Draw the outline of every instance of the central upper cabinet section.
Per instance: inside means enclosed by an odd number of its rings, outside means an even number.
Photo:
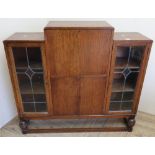
[[[47,56],[50,61],[50,71],[52,77],[59,76],[79,76],[90,75],[107,74],[107,70],[109,62],[108,63],[110,53],[110,49],[113,36],[113,28],[104,22],[50,22],[45,29],[45,33],[46,39],[45,37],[47,52]]]
[[[71,21],[73,22],[62,22],[50,22],[45,28],[45,34],[46,54],[50,75],[52,95],[53,111],[54,114],[102,114],[104,110],[104,97],[106,89],[107,78],[109,70],[110,59],[112,42],[113,40],[113,33],[114,29],[107,23],[102,21],[102,22],[78,22]]]

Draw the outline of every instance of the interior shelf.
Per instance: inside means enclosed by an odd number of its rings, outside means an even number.
[[[37,103],[35,102],[36,103],[23,102],[23,107],[24,105],[25,112],[46,112],[47,110],[46,103],[44,102]]]
[[[30,103],[35,101],[36,102],[46,102],[46,99],[45,94],[35,94],[29,93],[31,94],[23,94],[21,95],[23,103],[24,102]]]
[[[33,88],[34,92],[32,92],[32,90],[30,86],[25,83],[20,84],[21,95],[22,94],[34,94],[32,93],[37,94],[45,94],[44,87],[43,83],[41,83],[36,81],[34,82],[33,83]]]
[[[33,69],[37,69],[42,70],[43,68],[42,69],[42,64],[39,62],[37,62],[33,61],[32,63],[31,61],[30,67]],[[21,61],[22,62],[18,61],[16,64],[16,68],[17,70],[20,69],[25,69],[25,71],[28,67],[28,65]]]
[[[116,62],[115,66],[116,64],[115,68],[118,69],[122,69],[126,67],[127,66],[129,67],[130,68],[136,69],[141,68],[136,64],[138,63],[134,60],[130,60],[129,64],[127,65],[127,60],[127,59],[122,58],[118,58],[117,57]]]
[[[117,101],[119,102],[110,102],[110,111],[123,111],[121,110],[126,111],[131,111],[132,105],[132,101],[123,102],[119,101],[121,102]]]
[[[112,92],[111,97],[111,101],[113,102],[122,101],[126,101],[124,102],[128,101],[132,101],[134,97],[134,92]]]
[[[119,80],[115,80],[115,82],[113,82],[112,88],[112,92],[123,92],[121,91],[132,92],[134,91],[134,89],[130,83],[126,83],[125,86],[124,90],[123,89],[123,84],[121,79]]]

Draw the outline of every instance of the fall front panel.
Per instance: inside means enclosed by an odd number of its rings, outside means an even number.
[[[110,50],[112,39],[112,34],[111,30],[47,30],[45,31],[46,37],[46,43],[47,57],[51,76],[69,76],[86,75],[90,75],[107,74],[108,70],[109,58],[110,54]]]

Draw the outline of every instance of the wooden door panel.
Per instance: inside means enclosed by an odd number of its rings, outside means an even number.
[[[57,115],[64,115],[77,114],[78,110],[78,89],[77,80],[73,78],[60,78],[56,79],[56,78],[52,80],[52,97],[54,114]]]
[[[48,31],[47,29],[46,35],[47,35],[46,39],[47,45],[46,43],[47,49],[47,54],[48,58],[50,61],[50,71],[53,76],[71,76],[95,74],[102,74],[107,73],[108,62],[110,53],[111,39],[112,34],[110,30],[109,31],[101,30],[52,30]]]
[[[106,82],[105,78],[101,77],[97,77],[99,78],[81,78],[80,87],[80,114],[103,114],[104,97],[105,91],[105,86]]]

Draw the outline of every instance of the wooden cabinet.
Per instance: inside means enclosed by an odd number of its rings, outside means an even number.
[[[52,21],[44,29],[44,33],[16,33],[4,41],[5,49],[11,78],[18,111],[20,120],[20,126],[23,132],[23,133],[34,132],[55,131],[53,132],[68,131],[124,131],[126,130],[131,131],[134,124],[146,68],[152,42],[153,41],[138,33],[114,33],[114,28],[105,22],[56,22]],[[75,122],[84,119],[89,119],[90,121],[94,119],[104,119],[99,122],[104,123],[101,128],[91,126],[93,123],[85,129],[85,127],[69,128],[36,128],[31,127],[32,122],[39,120],[44,120],[43,124],[47,121],[53,119],[75,119]],[[127,125],[123,127],[104,125],[114,119],[125,119]]]

